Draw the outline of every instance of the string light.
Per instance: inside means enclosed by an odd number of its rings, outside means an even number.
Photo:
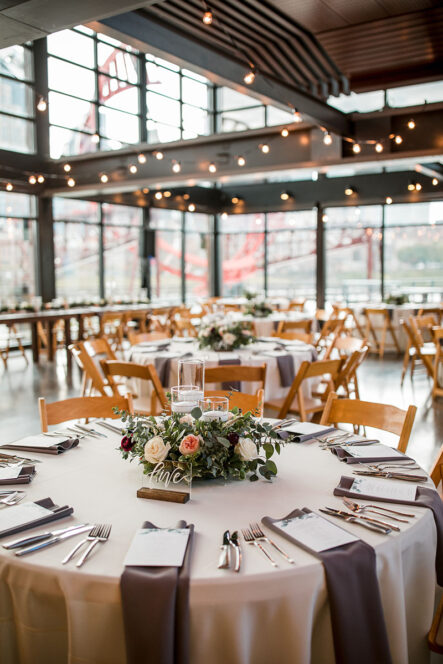
[[[411,182],[409,182],[408,186],[408,190],[410,191],[414,191],[415,189],[415,184]]]
[[[213,21],[213,16],[211,11],[206,11],[203,15],[202,20],[205,25],[211,25]]]
[[[180,162],[176,161],[174,161],[172,165],[172,171],[175,173],[179,173],[181,170],[181,166]]]
[[[100,175],[100,181],[103,183],[107,183],[109,180],[108,174],[104,173]]]
[[[323,142],[326,145],[331,145],[332,143],[332,137],[330,133],[328,132],[324,133]]]
[[[311,176],[311,180],[314,181],[318,181],[318,175],[319,177],[318,171],[312,171]]]
[[[194,203],[190,203],[187,208],[189,212],[194,212],[196,208],[195,204]]]
[[[69,163],[65,163],[67,164],[64,164],[63,168],[66,173],[70,172],[71,170],[71,165]]]
[[[190,197],[189,193],[185,193],[183,196],[184,201],[185,200],[189,200],[190,198]]]
[[[139,163],[141,164],[145,164],[147,160],[146,156],[142,153],[139,153],[137,157]]]
[[[378,142],[377,142],[375,146],[375,150],[378,154],[379,153],[383,152],[383,148],[384,150],[382,143]]]
[[[134,174],[137,173],[137,169],[136,165],[130,163],[129,168],[130,173]]]
[[[156,200],[161,200],[163,197],[163,193],[160,191],[156,191],[158,192],[155,192],[154,196]]]
[[[407,125],[410,130],[411,130],[415,129],[416,125],[414,120],[412,119],[410,119]]]
[[[399,145],[403,142],[403,140],[401,136],[400,135],[396,135],[394,139],[395,143]]]
[[[228,216],[227,212],[223,212],[221,215],[221,217],[223,220],[227,220],[228,218]]]
[[[352,187],[347,187],[344,192],[346,196],[350,196],[355,193],[356,193],[356,190]]]
[[[289,200],[289,199],[291,196],[288,192],[284,191],[285,192],[281,192],[280,196],[281,200],[285,201]]]
[[[289,130],[287,128],[283,128],[281,131],[281,136],[285,138],[289,136]]]
[[[389,195],[388,197],[386,197],[385,201],[387,205],[388,205],[392,204],[393,200]]]
[[[44,97],[40,97],[38,102],[37,105],[37,110],[41,112],[45,112],[47,109],[47,103]]]
[[[163,194],[165,198],[167,198],[171,197],[172,194],[171,191],[167,190],[166,192],[165,190]]]
[[[354,143],[352,148],[353,152],[357,154],[361,152],[361,147],[359,143]]]
[[[235,205],[239,203],[240,199],[238,196],[233,196],[231,200],[232,204],[234,204]]]
[[[34,175],[30,175],[32,176],[29,176],[28,181],[31,185],[35,185],[37,181],[36,177]]]
[[[93,143],[98,144],[100,139],[100,138],[98,133],[94,133],[91,137],[92,144]]]
[[[67,185],[72,188],[75,186],[76,182],[74,178],[70,177],[69,177],[67,181]]]
[[[213,162],[212,161],[209,165],[208,169],[210,173],[214,173],[213,174],[217,172],[217,168],[215,163]]]
[[[241,167],[245,166],[246,163],[246,159],[242,156],[238,156],[237,159],[237,164],[240,168]]]
[[[298,124],[299,123],[303,122],[303,119],[301,114],[299,111],[295,110],[294,112],[293,121]]]
[[[323,214],[322,219],[323,223],[327,223],[328,219],[328,215],[327,214]]]
[[[159,151],[155,151],[157,152],[154,152],[154,155],[157,160],[161,160],[165,157],[164,156],[163,152]]]
[[[432,180],[432,184],[433,186],[437,186],[438,184],[438,179],[434,177]]]
[[[144,193],[142,194],[148,194],[150,190],[148,189],[150,188],[143,188],[142,192]]]
[[[251,69],[244,75],[243,79],[244,83],[248,85],[252,85],[255,80],[256,76],[255,72]]]
[[[45,182],[45,179],[43,175],[38,175],[37,180],[37,182],[41,184]]]
[[[420,183],[416,183],[415,186],[415,190],[417,191],[421,191],[422,189],[422,185]]]
[[[8,191],[12,191],[14,188],[12,184],[13,183],[8,182],[6,185],[6,190]]]
[[[267,144],[260,144],[259,147],[262,152],[262,153],[267,154],[270,152],[270,146]]]

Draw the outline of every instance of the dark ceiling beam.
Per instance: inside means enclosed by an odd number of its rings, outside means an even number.
[[[284,108],[293,107],[304,113],[329,130],[342,134],[352,135],[352,123],[348,117],[320,100],[270,75],[258,74],[253,87],[245,86],[243,79],[245,72],[245,62],[227,54],[218,49],[168,26],[165,22],[153,17],[148,17],[140,12],[129,12],[89,24],[91,28],[117,38],[144,52],[150,52],[179,64],[183,64],[195,69],[216,83],[229,85],[246,94],[252,94],[265,103],[274,104]]]

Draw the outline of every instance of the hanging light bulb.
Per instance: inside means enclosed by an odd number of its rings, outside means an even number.
[[[242,156],[238,156],[237,159],[237,164],[240,168],[241,167],[245,166],[246,163],[246,159]]]
[[[167,198],[171,197],[172,193],[170,192],[172,191],[166,190],[163,194],[165,198]]]
[[[399,145],[400,144],[404,141],[403,140],[401,136],[400,135],[396,135],[394,139],[395,143]]]
[[[285,191],[280,194],[280,196],[281,200],[285,201],[289,200],[290,196],[291,195],[287,192]]]
[[[6,190],[8,191],[12,191],[14,187],[13,187],[12,183],[8,182],[6,185]]]
[[[243,80],[245,84],[250,85],[255,81],[256,75],[253,69],[251,69],[244,75]]]
[[[352,148],[353,152],[357,154],[361,152],[361,147],[359,143],[354,143]]]
[[[154,152],[154,155],[157,160],[161,160],[165,157],[164,156],[163,152],[159,151],[155,151],[157,152]]]
[[[387,196],[385,200],[386,204],[388,205],[392,204],[393,200],[390,196]]]
[[[410,191],[414,191],[415,189],[415,184],[413,182],[409,182],[408,185],[408,190]]]
[[[190,198],[190,197],[189,193],[185,193],[184,195],[183,193],[183,199],[185,200],[189,200]]]
[[[100,138],[98,133],[94,133],[91,137],[92,144],[93,143],[98,144],[100,139]]]
[[[176,161],[174,161],[172,167],[172,171],[175,173],[179,173],[181,170],[181,166],[180,162]]]
[[[284,137],[288,137],[289,135],[289,130],[287,128],[283,128],[281,131],[281,136]]]
[[[69,177],[67,181],[67,185],[72,188],[75,186],[76,182],[74,178],[70,177]]]
[[[67,164],[64,164],[63,168],[66,173],[70,172],[71,170],[71,165],[69,163],[65,163]]]
[[[350,196],[355,193],[355,189],[351,187],[347,187],[344,192],[346,196]]]
[[[156,200],[161,200],[163,197],[163,193],[160,191],[156,191],[158,192],[155,192],[154,196]]]
[[[238,196],[235,196],[231,198],[231,203],[235,205],[239,203],[240,199]]]
[[[322,219],[323,223],[327,223],[328,219],[328,215],[327,214],[323,214]]]
[[[299,111],[295,110],[294,112],[293,121],[296,123],[301,123],[303,120],[301,113]]]
[[[150,188],[143,188],[142,193],[144,194],[148,194],[150,190],[148,189]]]
[[[381,153],[383,150],[384,149],[382,143],[378,142],[377,142],[375,146],[375,150],[377,153]]]
[[[37,105],[37,110],[41,112],[45,112],[47,109],[47,103],[44,97],[40,97],[38,102]]]
[[[224,220],[228,219],[228,215],[227,212],[224,212],[221,214],[221,218]]]
[[[416,125],[414,120],[412,119],[410,119],[407,125],[410,130],[411,130],[415,129]]]
[[[330,133],[328,132],[324,133],[323,142],[326,145],[331,145],[332,143],[332,137]]]
[[[213,21],[213,16],[211,11],[205,11],[203,15],[202,20],[205,25],[211,25]]]
[[[35,185],[37,181],[37,177],[36,179],[35,175],[31,175],[30,177],[29,175],[28,181],[31,185]]]
[[[38,175],[37,180],[37,182],[41,184],[45,182],[45,179],[43,175]]]
[[[259,147],[262,152],[262,153],[267,154],[270,152],[270,146],[267,144],[260,144]]]
[[[100,181],[103,183],[107,183],[109,180],[109,178],[107,174],[106,173],[102,173],[100,177]]]
[[[421,191],[422,189],[422,185],[420,183],[416,183],[415,186],[415,190],[417,191]]]
[[[209,165],[208,169],[210,173],[216,173],[217,169],[216,164],[213,162],[212,161]]]
[[[187,208],[189,212],[194,212],[196,208],[195,204],[194,203],[190,203]]]
[[[138,170],[135,164],[131,164],[130,163],[129,168],[130,173],[134,174],[137,173],[137,169]]]
[[[143,153],[139,153],[137,157],[139,163],[141,164],[145,164],[147,160],[145,155]]]
[[[438,180],[437,178],[433,178],[432,180],[432,184],[433,186],[437,186],[438,184]]]

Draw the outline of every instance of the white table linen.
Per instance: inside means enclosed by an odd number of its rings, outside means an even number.
[[[11,551],[0,549],[0,664],[125,664],[124,636],[119,586],[125,555],[135,532],[147,518],[161,527],[173,526],[180,518],[195,524],[196,534],[192,560],[190,592],[192,664],[334,664],[329,608],[323,568],[317,559],[274,534],[275,540],[295,558],[296,567],[279,559],[279,568],[274,570],[258,550],[243,543],[244,563],[240,574],[216,569],[223,530],[238,530],[263,516],[282,517],[296,507],[342,507],[341,499],[332,495],[341,475],[352,472],[333,455],[320,450],[318,443],[288,444],[276,460],[280,474],[271,483],[214,481],[192,486],[192,498],[186,505],[136,499],[136,490],[142,485],[140,467],[122,460],[118,451],[119,436],[110,433],[106,439],[83,439],[79,447],[58,457],[45,457],[27,494],[31,500],[49,496],[59,504],[69,503],[75,507],[74,517],[60,522],[59,526],[89,521],[112,523],[111,537],[105,545],[99,545],[84,567],[78,571],[72,563],[62,567],[60,561],[79,538],[72,539],[24,558],[16,558]],[[401,524],[402,533],[387,536],[333,520],[376,548],[377,568],[393,664],[424,664],[429,661],[426,639],[434,608],[436,530],[431,510],[407,507],[418,516],[408,525]]]

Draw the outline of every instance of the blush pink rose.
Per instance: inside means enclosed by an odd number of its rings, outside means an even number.
[[[200,442],[199,437],[192,434],[190,434],[183,438],[179,447],[179,450],[182,455],[190,455],[195,453],[199,451],[200,446]]]

